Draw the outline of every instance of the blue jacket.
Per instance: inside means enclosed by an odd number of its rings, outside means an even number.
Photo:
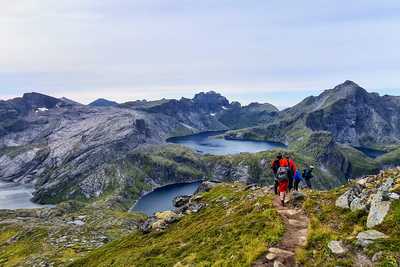
[[[299,181],[303,179],[300,171],[298,170],[297,169],[294,175],[294,180]]]

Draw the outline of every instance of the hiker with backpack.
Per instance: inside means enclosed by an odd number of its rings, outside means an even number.
[[[279,162],[279,167],[277,171],[276,178],[278,182],[278,187],[279,195],[282,206],[284,206],[285,202],[286,192],[287,194],[289,183],[290,163],[288,159],[286,157],[282,157]]]
[[[293,188],[293,178],[296,172],[296,165],[293,159],[294,158],[291,158],[289,154],[286,154],[285,157],[288,163],[289,169],[288,175],[289,179],[288,189],[289,193]]]
[[[280,166],[280,161],[282,158],[283,157],[281,153],[279,153],[276,158],[271,163],[271,169],[273,173],[274,177],[274,192],[277,196],[278,194],[278,186],[277,173]]]
[[[312,189],[311,181],[310,180],[314,177],[312,173],[314,169],[314,166],[310,165],[312,166],[309,166],[309,168],[303,170],[303,175],[302,175],[305,181],[308,188],[311,189]]]

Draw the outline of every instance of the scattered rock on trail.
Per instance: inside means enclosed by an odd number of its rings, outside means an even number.
[[[383,233],[380,232],[375,230],[369,230],[359,233],[357,236],[357,243],[363,247],[365,247],[374,242],[375,240],[380,239],[388,238],[388,236]]]
[[[269,261],[271,261],[277,258],[277,255],[273,253],[269,253],[266,255],[266,259]]]
[[[305,199],[305,197],[306,197],[304,193],[298,191],[294,191],[292,194],[292,200],[293,202],[297,202]]]
[[[274,261],[273,267],[285,267],[285,266],[282,262],[275,260],[277,261]]]
[[[349,250],[345,247],[343,245],[342,241],[338,241],[334,240],[335,241],[330,241],[328,244],[328,246],[332,253],[338,255],[343,255],[347,253],[348,251]]]
[[[375,253],[372,258],[373,263],[374,262],[377,262],[381,260],[383,256],[383,252],[381,251],[376,253]]]

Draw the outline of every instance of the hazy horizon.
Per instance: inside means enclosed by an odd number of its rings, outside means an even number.
[[[300,2],[266,1],[205,1],[177,0],[166,1],[156,0],[84,0],[18,0],[3,3],[0,12],[0,37],[3,41],[0,46],[0,99],[7,99],[21,95],[25,92],[34,91],[58,97],[63,96],[84,103],[88,103],[98,98],[105,98],[119,102],[141,99],[151,99],[189,97],[200,91],[215,90],[231,100],[246,104],[250,102],[269,102],[281,108],[294,105],[308,95],[315,95],[347,80],[353,80],[365,89],[383,94],[400,95],[400,51],[397,46],[400,41],[398,31],[400,27],[400,2],[395,0],[373,1],[340,0],[332,2],[305,0]]]

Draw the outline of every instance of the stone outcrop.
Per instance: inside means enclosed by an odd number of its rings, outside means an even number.
[[[349,208],[354,211],[357,210],[364,210],[368,211],[367,226],[368,228],[372,228],[382,223],[390,209],[391,202],[399,198],[398,193],[391,192],[400,181],[400,167],[389,171],[383,172],[375,176],[368,176],[355,182],[353,186],[339,197],[336,201],[336,206],[342,208],[348,209]]]

